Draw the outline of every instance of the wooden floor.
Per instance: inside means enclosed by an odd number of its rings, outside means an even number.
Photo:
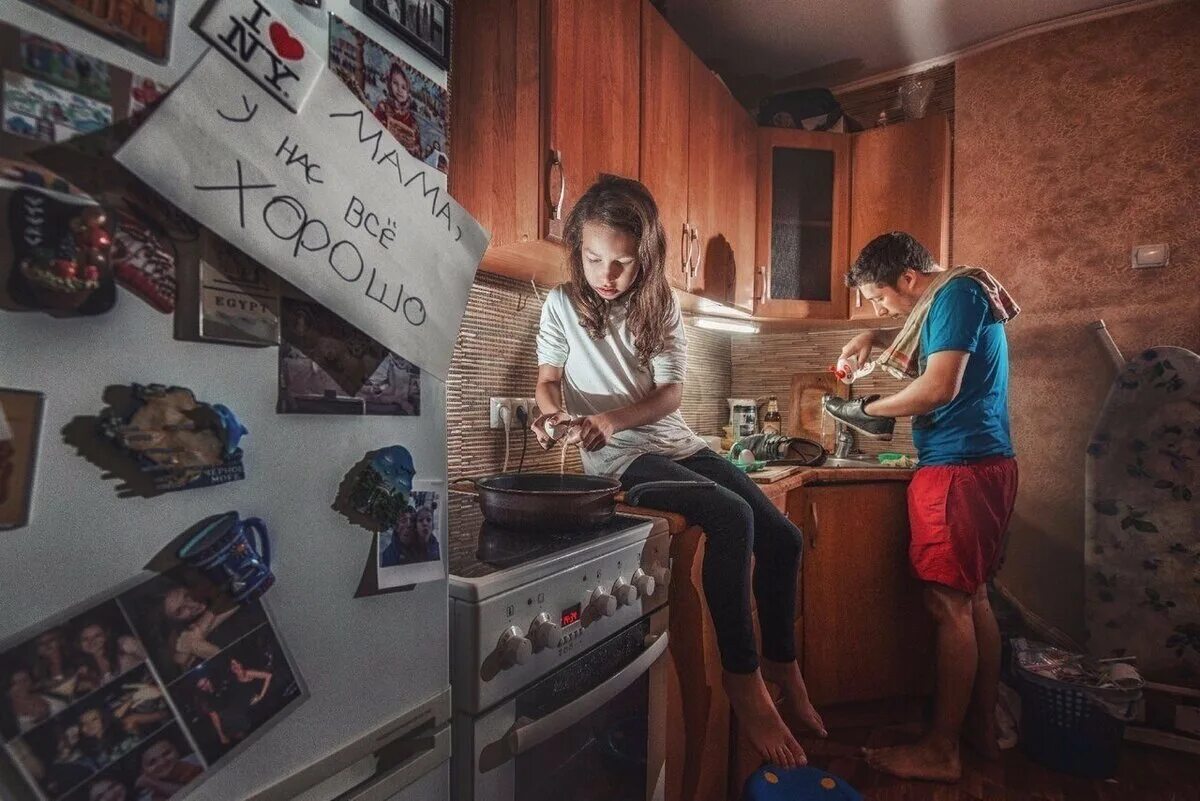
[[[1200,757],[1126,742],[1118,774],[1111,781],[1090,781],[1055,773],[1026,758],[1019,747],[1005,751],[1000,763],[988,763],[964,751],[964,778],[956,785],[906,781],[879,774],[868,768],[859,750],[864,746],[883,746],[912,742],[919,736],[919,725],[879,723],[877,705],[870,709],[847,707],[822,712],[830,732],[829,740],[802,739],[811,763],[842,777],[871,801],[1114,801],[1200,801]]]

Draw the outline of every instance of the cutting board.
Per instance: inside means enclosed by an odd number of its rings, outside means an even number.
[[[792,475],[801,469],[801,466],[795,465],[782,465],[763,468],[762,470],[747,474],[757,483],[762,484],[770,484]]]
[[[833,373],[826,371],[797,372],[792,377],[786,434],[794,436],[801,436],[818,441],[829,451],[834,451],[836,434],[832,419],[827,418],[824,425],[825,431],[822,437],[822,418],[824,414],[822,400],[825,395],[833,395],[843,398],[849,398],[849,386],[840,382]]]

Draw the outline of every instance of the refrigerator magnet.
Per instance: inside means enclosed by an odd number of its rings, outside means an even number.
[[[30,188],[20,188],[9,197],[8,219],[12,243],[14,268],[9,273],[8,291],[13,300],[23,306],[66,314],[95,315],[107,312],[115,304],[116,294],[110,260],[112,242],[112,221],[107,212],[91,200]]]
[[[374,531],[380,531],[393,525],[400,514],[409,507],[415,469],[411,454],[404,446],[394,445],[367,454],[365,466],[350,480],[349,505],[353,511],[367,519],[367,527]]]
[[[443,528],[445,515],[443,482],[429,481],[418,481],[413,483],[408,505],[398,512],[390,525],[378,534],[377,563],[378,588],[383,589],[411,585],[439,579],[446,575],[442,556]]]
[[[217,485],[245,478],[243,452],[239,441],[249,433],[227,406],[198,401],[190,389],[174,386],[133,384],[131,388],[132,408],[128,410],[107,409],[100,417],[99,428],[101,435],[118,448],[132,456],[141,471],[150,475],[156,493]]]
[[[43,393],[23,390],[0,388],[0,530],[19,528],[27,524],[30,516],[34,475],[44,400]]]

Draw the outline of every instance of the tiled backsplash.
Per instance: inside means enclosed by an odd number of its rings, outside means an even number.
[[[793,373],[805,371],[822,371],[835,363],[843,346],[859,331],[839,330],[736,336],[732,338],[732,390],[735,397],[754,397],[777,396],[783,421],[787,422],[789,415],[791,381]],[[855,446],[866,453],[896,452],[915,455],[909,420],[897,420],[893,440],[889,442],[874,440],[855,434]],[[904,386],[904,382],[898,381],[879,370],[853,384],[851,396],[895,393]]]
[[[542,301],[530,284],[480,272],[471,291],[447,381],[448,477],[490,475],[502,471],[505,450],[504,433],[489,428],[488,398],[495,396],[532,396],[536,385],[537,365],[535,343]],[[729,417],[726,399],[731,393],[730,336],[687,326],[690,354],[681,412],[696,433],[718,435]],[[559,471],[561,452],[543,452],[531,433],[525,446],[524,471]],[[509,470],[515,470],[521,461],[522,432],[514,429],[509,438]],[[578,452],[569,448],[567,470],[580,471]]]

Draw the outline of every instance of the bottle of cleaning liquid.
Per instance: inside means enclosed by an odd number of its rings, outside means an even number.
[[[848,385],[852,384],[857,380],[871,373],[876,367],[876,361],[869,361],[860,366],[856,357],[852,355],[847,357],[840,357],[835,365],[829,369],[834,373],[841,382]]]

